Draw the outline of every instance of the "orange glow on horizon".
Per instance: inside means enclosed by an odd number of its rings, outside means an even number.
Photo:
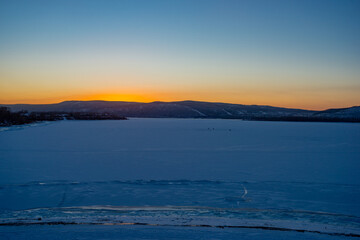
[[[154,98],[150,97],[152,96],[133,94],[93,94],[95,95],[91,95],[78,99],[81,100],[85,101],[94,100],[113,101],[138,102],[150,102],[154,101]]]
[[[351,107],[351,99],[342,98],[342,102],[337,99],[330,100],[327,98],[315,97],[301,98],[294,94],[290,95],[286,94],[282,96],[279,95],[275,96],[270,94],[249,92],[241,92],[234,94],[225,94],[221,92],[211,91],[196,91],[192,92],[188,91],[170,92],[161,92],[138,90],[139,94],[134,94],[129,91],[123,91],[123,93],[106,93],[72,94],[65,96],[59,96],[48,97],[44,96],[36,99],[32,98],[16,99],[14,98],[0,99],[0,104],[47,104],[58,103],[64,101],[69,101],[73,100],[86,101],[94,100],[111,101],[140,102],[149,103],[149,102],[160,101],[166,102],[192,100],[193,101],[216,102],[250,105],[267,105],[277,107],[294,108],[312,110],[323,110],[331,108],[340,108]]]

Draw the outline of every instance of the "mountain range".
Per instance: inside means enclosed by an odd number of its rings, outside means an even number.
[[[298,109],[275,107],[271,106],[234,104],[214,102],[185,101],[171,102],[154,102],[148,103],[113,101],[65,101],[60,103],[50,104],[16,104],[8,105],[4,104],[0,105],[9,108],[13,111],[46,112],[80,112],[109,113],[129,117],[167,118],[210,118],[233,119],[255,120],[314,121],[341,121],[360,122],[360,106],[356,106],[347,108],[330,109],[322,111],[317,111]]]

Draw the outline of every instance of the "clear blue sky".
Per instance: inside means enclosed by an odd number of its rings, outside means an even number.
[[[317,109],[355,105],[360,105],[360,1],[339,0],[313,1],[272,0],[227,1],[197,0],[187,1],[115,0],[31,1],[1,0],[0,5],[0,103],[42,103],[73,99],[93,99],[143,101],[162,100],[166,101],[190,99],[194,100],[217,101],[251,104],[260,104]]]

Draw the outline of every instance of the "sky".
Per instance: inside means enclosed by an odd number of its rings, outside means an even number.
[[[190,100],[265,105],[320,110],[328,108],[360,105],[360,1],[342,0],[234,0],[86,0],[33,0],[29,1],[11,0],[0,0],[0,104],[25,103],[53,103],[68,100],[99,100],[148,102],[155,101],[173,101]]]

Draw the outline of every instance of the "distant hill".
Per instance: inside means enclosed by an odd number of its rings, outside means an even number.
[[[255,120],[292,121],[347,121],[360,122],[360,106],[347,108],[335,109],[331,109],[323,111],[313,111],[300,109],[284,108],[268,106],[254,105],[248,105],[221,103],[192,101],[164,102],[154,102],[148,103],[130,102],[108,101],[64,101],[64,102],[53,104],[24,104],[2,105],[1,106],[9,107],[12,111],[18,111],[25,110],[31,112],[87,112],[110,113],[128,117],[169,118],[210,118],[233,119]]]
[[[353,106],[355,107],[344,108],[334,109],[330,109],[323,111],[318,112],[315,114],[316,116],[327,117],[331,117],[350,118],[356,118],[360,119],[360,106]]]

